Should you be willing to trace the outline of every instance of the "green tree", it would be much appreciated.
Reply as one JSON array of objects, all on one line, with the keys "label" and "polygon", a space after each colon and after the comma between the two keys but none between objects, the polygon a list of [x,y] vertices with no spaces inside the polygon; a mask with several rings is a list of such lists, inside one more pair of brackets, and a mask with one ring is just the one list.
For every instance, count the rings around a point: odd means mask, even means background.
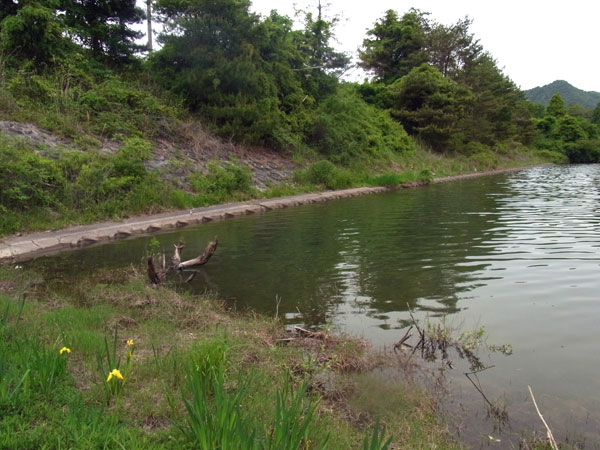
[{"label": "green tree", "polygon": [[412,143],[402,126],[392,119],[387,112],[366,103],[357,94],[352,85],[343,85],[336,94],[330,96],[318,105],[311,117],[311,126],[309,136],[310,144],[322,154],[327,156],[330,160],[341,163],[348,163],[362,157],[379,157],[403,152],[412,149]]},{"label": "green tree", "polygon": [[61,9],[64,10],[64,22],[75,41],[90,49],[95,58],[102,60],[107,60],[113,63],[122,63],[130,60],[132,55],[145,47],[135,44],[135,40],[144,34],[134,30],[129,25],[140,23],[145,16],[143,11],[136,6],[136,0],[60,0]]},{"label": "green tree", "polygon": [[546,114],[553,117],[560,117],[565,115],[566,113],[564,102],[561,95],[557,93],[553,95],[546,109]]},{"label": "green tree", "polygon": [[389,97],[392,105],[391,114],[402,123],[407,132],[416,136],[438,151],[447,151],[450,138],[460,130],[459,125],[465,116],[465,109],[470,100],[469,92],[453,81],[444,77],[437,69],[427,64],[424,64],[411,70],[409,74],[389,86]]},{"label": "green tree", "polygon": [[419,66],[428,60],[426,48],[426,33],[428,25],[425,14],[418,10],[412,9],[400,19],[395,11],[389,9],[383,18],[376,22],[373,28],[367,32],[368,37],[363,42],[363,49],[359,51],[360,61],[359,65],[366,70],[372,71],[380,81],[389,83],[407,74],[415,67]]},{"label": "green tree", "polygon": [[599,102],[592,112],[592,123],[599,125],[600,125],[600,102]]},{"label": "green tree", "polygon": [[277,95],[280,103],[279,108],[286,114],[297,112],[304,106],[310,106],[313,101],[307,101],[303,85],[305,57],[300,48],[299,42],[303,41],[304,35],[302,30],[292,30],[293,20],[286,16],[282,16],[275,11],[271,11],[270,15],[258,24],[255,40],[265,71],[271,75],[277,87]]},{"label": "green tree", "polygon": [[67,45],[67,40],[63,38],[63,28],[56,17],[55,10],[50,6],[52,2],[46,2],[49,7],[43,6],[37,2],[30,2],[18,8],[11,1],[2,3],[2,13],[5,17],[0,24],[0,48],[8,55],[14,58],[30,60],[38,64],[46,64],[63,55]]},{"label": "green tree", "polygon": [[468,62],[456,77],[457,82],[464,86],[469,88],[473,96],[468,116],[464,125],[465,133],[468,139],[478,141],[488,145],[493,145],[499,141],[510,139],[525,141],[531,139],[534,128],[530,111],[525,102],[524,95],[511,80],[501,72],[493,58],[489,54],[485,53],[474,60]]},{"label": "green tree", "polygon": [[329,20],[324,17],[322,4],[319,0],[317,7],[317,13],[316,17],[310,12],[303,11],[304,17],[304,29],[299,47],[304,55],[304,66],[300,69],[304,72],[305,88],[314,98],[321,99],[334,92],[338,83],[337,79],[348,66],[350,59],[345,53],[336,51],[331,45],[334,35],[334,29],[338,20],[337,16]]},{"label": "green tree", "polygon": [[559,118],[553,136],[565,143],[575,142],[588,137],[579,120],[572,116],[566,114]]},{"label": "green tree", "polygon": [[427,35],[426,43],[429,62],[441,72],[443,76],[456,77],[465,66],[478,58],[482,51],[482,47],[469,31],[469,28],[473,21],[466,17],[464,19],[458,20],[456,24],[449,26],[437,23],[431,25]]},{"label": "green tree", "polygon": [[[282,122],[275,74],[268,72],[265,67],[281,67],[284,63],[278,62],[272,47],[265,49],[265,57],[269,58],[272,64],[265,64],[260,46],[266,40],[265,33],[275,36],[279,32],[285,33],[285,23],[275,16],[267,26],[259,27],[259,16],[249,12],[250,1],[246,0],[158,0],[155,10],[164,16],[167,31],[160,36],[164,48],[152,54],[151,63],[164,85],[183,97],[189,106],[211,120],[221,133],[249,143],[264,144],[271,140],[274,131]],[[293,91],[292,82],[287,86]],[[277,42],[282,43],[281,36]],[[288,76],[292,76],[287,68]]]}]

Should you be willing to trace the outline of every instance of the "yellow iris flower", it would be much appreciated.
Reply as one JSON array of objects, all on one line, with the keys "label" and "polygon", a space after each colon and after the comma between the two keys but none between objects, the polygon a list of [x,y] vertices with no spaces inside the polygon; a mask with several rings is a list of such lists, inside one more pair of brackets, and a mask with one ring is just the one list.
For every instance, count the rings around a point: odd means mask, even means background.
[{"label": "yellow iris flower", "polygon": [[70,352],[71,354],[71,350],[70,349],[66,347],[62,347],[59,352],[61,355],[65,352],[69,354]]},{"label": "yellow iris flower", "polygon": [[127,345],[130,346],[130,347],[134,345],[134,343],[133,339],[129,339],[128,341],[127,339]]},{"label": "yellow iris flower", "polygon": [[105,381],[109,382],[113,377],[113,376],[121,380],[123,380],[123,377],[119,369],[113,369],[109,374],[107,380]]}]

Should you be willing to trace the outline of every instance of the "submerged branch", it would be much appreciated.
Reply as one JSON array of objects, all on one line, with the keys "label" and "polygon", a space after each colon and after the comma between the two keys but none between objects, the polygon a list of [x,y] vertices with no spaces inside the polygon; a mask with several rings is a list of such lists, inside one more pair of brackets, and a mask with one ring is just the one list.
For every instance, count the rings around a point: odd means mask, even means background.
[{"label": "submerged branch", "polygon": [[198,271],[189,269],[206,264],[214,254],[218,245],[218,240],[215,236],[214,240],[208,243],[203,253],[193,259],[181,262],[181,250],[185,247],[182,241],[174,245],[174,252],[169,266],[166,265],[166,259],[164,253],[159,260],[159,269],[157,272],[154,261],[152,254],[147,257],[147,271],[150,282],[155,285],[159,285],[166,281],[166,276],[170,271],[187,272],[192,272],[185,281],[187,283],[191,282],[196,276]]},{"label": "submerged branch", "polygon": [[152,284],[153,284],[157,285],[161,283],[161,279],[155,269],[153,260],[152,256],[148,256],[147,261],[147,270],[148,276]]},{"label": "submerged branch", "polygon": [[558,446],[554,438],[551,430],[541,413],[536,402],[534,395],[530,386],[528,384],[528,388],[533,402],[537,412],[541,420],[547,431],[547,437],[550,444],[553,450],[558,450]]}]

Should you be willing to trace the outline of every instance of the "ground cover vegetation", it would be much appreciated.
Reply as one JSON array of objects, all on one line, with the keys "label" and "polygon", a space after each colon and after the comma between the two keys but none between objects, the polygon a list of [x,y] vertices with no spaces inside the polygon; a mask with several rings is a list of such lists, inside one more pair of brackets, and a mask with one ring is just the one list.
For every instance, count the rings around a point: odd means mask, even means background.
[{"label": "ground cover vegetation", "polygon": [[[238,199],[373,184],[389,185],[447,175],[544,162],[582,162],[598,160],[597,111],[542,109],[530,103],[470,33],[468,17],[450,25],[436,23],[428,14],[412,9],[402,15],[390,10],[367,33],[358,63],[374,76],[362,83],[343,82],[341,77],[350,64],[349,56],[333,48],[336,20],[320,5],[298,13],[301,24],[274,11],[266,17],[251,13],[249,0],[158,0],[152,3],[154,21],[162,22],[159,51],[149,52],[135,40],[142,35],[132,27],[143,20],[144,14],[131,0],[110,3],[93,0],[7,1],[0,6],[0,112],[4,120],[35,124],[63,139],[66,145],[50,147],[0,135],[2,234],[177,208],[185,208]],[[287,183],[256,191],[243,161],[194,167],[176,177],[165,174],[188,165],[177,158],[199,131],[245,148],[267,147],[296,160],[303,168]],[[157,168],[156,157],[167,141],[167,163]],[[219,141],[212,138],[205,148]]]},{"label": "ground cover vegetation", "polygon": [[296,336],[286,333],[278,319],[228,311],[225,305],[210,296],[192,296],[171,285],[152,287],[141,270],[102,271],[89,278],[61,280],[52,274],[25,269],[0,267],[0,447],[8,449],[67,448],[168,448],[233,449],[361,448],[365,449],[406,448],[456,448],[437,421],[432,402],[417,386],[379,382],[369,370],[386,361],[393,366],[395,357],[374,354],[359,340],[334,336],[327,332]]},{"label": "ground cover vegetation", "polygon": [[[265,17],[250,13],[248,0],[158,0],[152,3],[154,19],[163,23],[159,50],[150,53],[135,41],[141,35],[133,28],[144,16],[133,0],[106,2],[95,0],[7,0],[0,2],[0,119],[35,124],[56,136],[60,143],[49,146],[0,132],[0,235],[157,211],[322,189],[432,181],[433,177],[550,161],[597,162],[600,110],[565,109],[558,97],[546,110],[530,104],[469,32],[468,18],[451,25],[438,24],[421,11],[387,12],[366,35],[359,63],[374,76],[361,84],[341,81],[351,58],[333,48],[336,21],[321,6],[299,13],[302,26],[275,11]],[[96,278],[51,287],[31,273],[0,269],[0,443],[7,448],[188,448],[225,448],[384,448],[391,435],[396,448],[450,448],[426,397],[400,386],[381,385],[360,370],[372,367],[360,342],[330,337],[297,347],[276,344],[282,336],[281,323],[249,315],[232,315],[211,298],[193,298],[167,287],[151,288],[136,272],[99,274]],[[264,146],[288,156],[302,166],[288,182],[259,191],[252,184],[252,170],[241,161],[216,161],[186,172],[181,154],[199,134],[210,135],[201,151],[221,141],[252,150]]]}]

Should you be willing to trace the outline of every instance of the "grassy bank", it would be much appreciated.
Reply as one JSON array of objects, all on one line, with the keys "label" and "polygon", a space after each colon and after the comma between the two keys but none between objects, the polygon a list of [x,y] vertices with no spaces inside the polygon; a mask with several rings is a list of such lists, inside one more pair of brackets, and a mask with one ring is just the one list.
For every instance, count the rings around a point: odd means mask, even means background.
[{"label": "grassy bank", "polygon": [[380,383],[372,369],[384,362],[361,341],[322,333],[308,337],[290,336],[277,319],[229,311],[216,298],[192,296],[168,287],[152,288],[136,270],[97,273],[92,279],[50,281],[32,271],[0,267],[0,447],[5,448],[315,448],[384,448],[390,438],[394,448],[455,448],[436,417],[431,400],[415,386]]},{"label": "grassy bank", "polygon": [[194,170],[174,181],[173,171],[177,172],[182,163],[176,153],[162,169],[150,168],[155,149],[154,143],[141,137],[123,138],[113,153],[103,152],[97,149],[77,150],[65,148],[39,148],[24,139],[16,139],[0,132],[0,165],[8,176],[0,178],[0,235],[56,228],[110,219],[116,220],[136,215],[259,198],[268,198],[307,192],[363,186],[393,186],[416,181],[431,181],[435,178],[504,168],[526,166],[547,162],[539,153],[520,147],[504,148],[502,152],[447,156],[421,149],[367,160],[358,160],[347,166],[339,166],[327,160],[304,159],[302,165],[288,181],[260,190],[252,184],[253,172],[243,161],[230,162],[216,161],[208,164],[204,171]]}]

